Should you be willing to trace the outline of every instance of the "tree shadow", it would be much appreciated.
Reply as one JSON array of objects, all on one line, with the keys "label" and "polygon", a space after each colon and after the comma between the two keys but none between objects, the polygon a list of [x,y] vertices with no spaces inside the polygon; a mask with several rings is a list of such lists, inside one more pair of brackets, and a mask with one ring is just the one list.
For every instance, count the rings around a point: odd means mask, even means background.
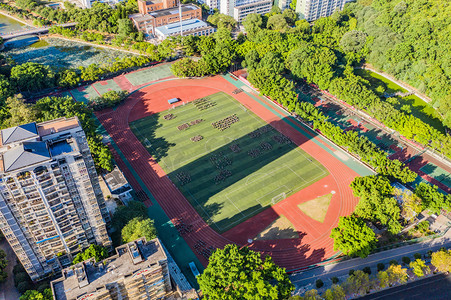
[{"label": "tree shadow", "polygon": [[160,163],[162,159],[167,156],[170,148],[176,146],[176,144],[168,142],[166,138],[162,137],[157,137],[156,134],[157,129],[163,127],[163,124],[159,123],[158,120],[160,113],[155,113],[150,117],[138,120],[129,124],[131,129],[134,134],[143,145],[149,152],[152,156],[154,160]]},{"label": "tree shadow", "polygon": [[[268,180],[272,181],[278,179],[267,177],[267,173],[258,174],[257,172],[268,164],[298,148],[291,140],[273,128],[279,128],[283,120],[271,122],[270,129],[266,125],[230,142],[187,164],[167,174],[204,219],[215,228],[210,221],[222,213],[231,214],[224,211],[225,209],[238,211],[234,216],[215,221],[216,229],[223,232],[267,208],[271,203],[271,198],[283,193],[293,193],[282,184],[274,191],[263,196],[258,190],[264,187],[265,182],[269,184]],[[236,183],[246,178],[248,180],[239,187],[248,192],[254,192],[258,201],[253,203],[266,203],[248,207],[239,205],[240,199],[236,199],[242,193],[237,193],[233,189],[223,196],[226,207],[222,206],[218,211],[218,206],[210,206],[211,198],[229,188]],[[309,138],[303,137],[301,142],[306,142]],[[168,157],[170,165],[172,157]],[[183,181],[187,176],[190,180]],[[239,123],[230,126],[240,126]],[[308,158],[312,164],[313,159]],[[210,211],[210,207],[215,208]]]}]

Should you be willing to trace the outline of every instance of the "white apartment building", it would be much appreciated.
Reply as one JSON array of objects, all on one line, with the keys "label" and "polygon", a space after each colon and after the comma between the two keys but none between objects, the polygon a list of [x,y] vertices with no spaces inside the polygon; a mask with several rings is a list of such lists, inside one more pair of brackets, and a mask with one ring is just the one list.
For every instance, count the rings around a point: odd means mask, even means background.
[{"label": "white apartment building", "polygon": [[263,14],[270,12],[272,5],[272,0],[220,0],[220,13],[232,16],[237,21],[241,23],[245,18],[248,15],[252,13]]},{"label": "white apartment building", "polygon": [[297,0],[296,5],[296,9],[295,11],[299,14],[301,18],[305,19],[310,22],[322,17],[330,16],[337,10],[342,10],[344,6],[347,2],[350,2],[354,0]]},{"label": "white apartment building", "polygon": [[206,4],[210,9],[211,13],[214,9],[220,9],[220,4],[219,6],[220,0],[198,0],[198,2],[202,4]]},{"label": "white apartment building", "polygon": [[9,243],[33,281],[38,280],[71,264],[73,256],[92,244],[98,244],[111,248],[111,241],[107,233],[106,222],[110,221],[85,134],[77,117],[58,119],[41,123],[30,123],[6,129],[0,131],[0,228]]}]

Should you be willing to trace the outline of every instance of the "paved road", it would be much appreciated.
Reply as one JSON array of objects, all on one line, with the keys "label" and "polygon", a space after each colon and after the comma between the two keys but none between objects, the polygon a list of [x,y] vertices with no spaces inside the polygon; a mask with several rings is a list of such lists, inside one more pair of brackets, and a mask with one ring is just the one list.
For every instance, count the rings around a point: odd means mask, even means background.
[{"label": "paved road", "polygon": [[451,299],[451,275],[440,274],[440,275],[435,276],[416,281],[405,285],[399,286],[376,293],[359,298],[359,300],[413,300],[440,300]]},{"label": "paved road", "polygon": [[14,285],[13,275],[12,270],[16,262],[16,256],[12,249],[4,238],[0,243],[0,248],[6,252],[7,256],[8,264],[6,270],[8,277],[6,282],[0,284],[0,300],[12,300],[19,299],[20,295]]},{"label": "paved road", "polygon": [[372,274],[376,274],[376,268],[378,263],[383,263],[387,266],[391,260],[396,259],[400,263],[403,256],[408,256],[413,260],[413,254],[416,253],[426,254],[430,250],[434,251],[438,250],[442,247],[451,248],[451,230],[447,230],[449,231],[443,236],[434,240],[393,249],[381,252],[371,255],[364,259],[358,258],[353,259],[338,263],[317,268],[296,274],[291,275],[290,278],[294,285],[295,285],[296,291],[302,291],[303,287],[307,286],[311,289],[317,279],[322,279],[325,284],[331,284],[330,278],[344,276],[348,275],[350,269],[358,270],[368,266],[372,268]]}]

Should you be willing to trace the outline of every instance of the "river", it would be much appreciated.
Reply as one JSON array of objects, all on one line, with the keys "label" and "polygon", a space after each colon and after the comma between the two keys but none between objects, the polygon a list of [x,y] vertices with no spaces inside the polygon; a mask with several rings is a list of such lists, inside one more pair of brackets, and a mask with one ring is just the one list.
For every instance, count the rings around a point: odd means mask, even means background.
[{"label": "river", "polygon": [[[94,63],[101,65],[103,63],[108,63],[122,57],[131,55],[124,52],[108,49],[98,48],[77,42],[54,38],[48,38],[40,40],[34,36],[29,36],[15,39],[5,42],[5,49],[0,53],[10,58],[18,64],[29,62],[35,62],[51,66],[56,69],[63,68],[75,68],[79,66],[87,66]],[[28,26],[6,16],[0,15],[0,33],[4,34],[19,30],[26,29]]]}]

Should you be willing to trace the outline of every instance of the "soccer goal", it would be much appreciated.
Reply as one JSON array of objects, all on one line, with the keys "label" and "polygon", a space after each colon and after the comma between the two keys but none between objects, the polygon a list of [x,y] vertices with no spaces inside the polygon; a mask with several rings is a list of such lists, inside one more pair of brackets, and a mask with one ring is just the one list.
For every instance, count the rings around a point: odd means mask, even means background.
[{"label": "soccer goal", "polygon": [[275,196],[275,197],[272,198],[271,203],[273,205],[281,201],[282,199],[283,201],[286,197],[286,193],[284,192],[280,194]]},{"label": "soccer goal", "polygon": [[146,137],[144,140],[144,142],[145,146],[149,148],[152,146],[150,142]]}]

